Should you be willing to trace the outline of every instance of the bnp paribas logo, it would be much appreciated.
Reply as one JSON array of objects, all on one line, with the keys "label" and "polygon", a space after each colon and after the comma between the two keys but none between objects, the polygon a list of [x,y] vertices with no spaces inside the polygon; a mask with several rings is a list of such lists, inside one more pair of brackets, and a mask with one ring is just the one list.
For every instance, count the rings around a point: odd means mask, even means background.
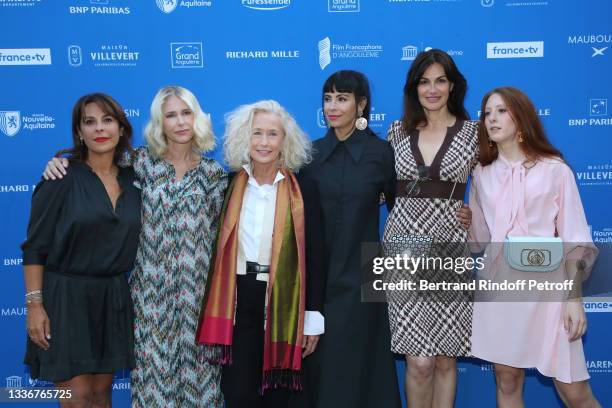
[{"label": "bnp paribas logo", "polygon": [[6,135],[10,137],[14,136],[18,133],[21,128],[20,111],[0,111],[0,131]]},{"label": "bnp paribas logo", "polygon": [[167,14],[173,12],[176,8],[178,4],[178,0],[156,0],[157,7],[163,12]]}]

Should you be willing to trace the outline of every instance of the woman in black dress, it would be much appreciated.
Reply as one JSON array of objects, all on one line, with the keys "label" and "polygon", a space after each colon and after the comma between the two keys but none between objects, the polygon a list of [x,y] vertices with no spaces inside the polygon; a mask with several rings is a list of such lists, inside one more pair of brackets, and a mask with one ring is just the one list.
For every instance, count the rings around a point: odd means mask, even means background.
[{"label": "woman in black dress", "polygon": [[375,408],[400,407],[400,401],[394,361],[389,349],[390,338],[386,304],[379,302],[362,301],[362,273],[372,273],[370,266],[362,261],[362,244],[379,242],[379,198],[383,192],[389,209],[394,201],[395,174],[393,151],[387,142],[378,138],[367,126],[370,108],[370,95],[368,81],[363,74],[353,71],[339,71],[329,77],[323,86],[323,109],[330,129],[324,137],[315,141],[313,161],[299,173],[301,178],[313,180],[318,187],[324,219],[325,239],[325,251],[328,256],[326,295],[324,305],[325,333],[321,338],[318,349],[304,363],[308,376],[305,389],[311,398],[309,406],[324,408],[330,407]]},{"label": "woman in black dress", "polygon": [[64,405],[72,407],[109,407],[113,371],[133,367],[133,312],[125,273],[131,270],[135,258],[140,228],[140,194],[134,185],[133,168],[119,168],[116,163],[124,153],[131,150],[132,129],[120,105],[107,95],[96,93],[81,97],[74,106],[72,116],[73,148],[68,150],[72,171],[59,181],[44,181],[38,184],[34,192],[26,242],[22,245],[26,294],[28,340],[25,361],[30,367],[32,377],[54,382],[56,386],[67,390],[65,396],[72,396]]}]

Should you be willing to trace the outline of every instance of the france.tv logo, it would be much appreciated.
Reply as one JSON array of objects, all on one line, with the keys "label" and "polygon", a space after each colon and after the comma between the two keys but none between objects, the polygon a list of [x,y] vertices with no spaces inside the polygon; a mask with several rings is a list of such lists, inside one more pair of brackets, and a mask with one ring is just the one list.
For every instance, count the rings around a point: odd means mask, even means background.
[{"label": "france.tv logo", "polygon": [[202,42],[178,42],[176,43],[171,43],[171,60],[172,68],[203,68],[203,61]]}]

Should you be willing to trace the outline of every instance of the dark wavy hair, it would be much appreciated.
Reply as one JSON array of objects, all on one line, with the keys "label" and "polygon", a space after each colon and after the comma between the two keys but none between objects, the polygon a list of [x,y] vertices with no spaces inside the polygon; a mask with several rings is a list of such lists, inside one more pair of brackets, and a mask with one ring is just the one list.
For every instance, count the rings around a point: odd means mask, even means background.
[{"label": "dark wavy hair", "polygon": [[447,105],[449,112],[459,120],[469,120],[469,115],[464,106],[464,101],[467,90],[467,82],[465,78],[458,69],[453,60],[447,53],[439,49],[431,49],[431,50],[420,52],[413,62],[407,74],[404,90],[403,111],[403,115],[401,120],[403,129],[406,133],[411,133],[418,127],[428,123],[424,109],[419,100],[417,87],[419,82],[427,69],[433,64],[438,63],[443,67],[446,76],[453,85],[452,89],[450,93]]},{"label": "dark wavy hair", "polygon": [[366,104],[363,110],[363,116],[369,121],[371,106],[371,98],[369,82],[366,76],[361,72],[350,70],[340,70],[328,77],[323,86],[322,93],[322,105],[324,102],[325,93],[331,92],[352,93],[355,97],[356,105],[362,98],[366,97]]},{"label": "dark wavy hair", "polygon": [[499,153],[496,142],[489,146],[489,136],[486,128],[485,119],[485,113],[487,101],[492,95],[497,94],[503,99],[518,131],[522,133],[523,142],[518,144],[525,155],[528,161],[532,162],[541,157],[558,158],[564,161],[562,153],[551,144],[546,134],[535,107],[527,95],[518,89],[513,87],[499,87],[492,90],[485,95],[482,100],[479,128],[479,162],[484,166],[491,164],[497,158]]},{"label": "dark wavy hair", "polygon": [[127,118],[123,109],[119,103],[110,96],[103,93],[92,93],[80,97],[73,107],[72,114],[72,133],[73,147],[59,151],[56,156],[61,156],[66,155],[69,160],[83,162],[87,160],[88,150],[87,146],[81,142],[79,133],[81,129],[81,125],[84,119],[86,104],[94,103],[106,114],[118,121],[122,134],[116,147],[115,146],[114,159],[115,164],[119,163],[126,153],[133,154],[131,145],[133,130],[131,125]]}]

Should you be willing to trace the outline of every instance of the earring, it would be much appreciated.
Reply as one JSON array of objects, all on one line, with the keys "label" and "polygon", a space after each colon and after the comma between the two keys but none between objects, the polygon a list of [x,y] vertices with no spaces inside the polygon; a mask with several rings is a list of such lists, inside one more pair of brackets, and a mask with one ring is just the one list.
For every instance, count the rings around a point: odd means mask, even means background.
[{"label": "earring", "polygon": [[518,131],[517,135],[518,139],[518,141],[519,143],[523,143],[524,141],[523,135],[521,131]]},{"label": "earring", "polygon": [[83,145],[84,143],[84,139],[82,138],[80,138],[80,144]]},{"label": "earring", "polygon": [[488,144],[489,148],[493,148],[493,143],[491,139],[489,137],[488,142]]},{"label": "earring", "polygon": [[356,119],[355,126],[357,129],[362,130],[366,129],[368,125],[368,123],[367,119],[363,117],[363,113],[360,109],[358,112],[358,118]]}]

